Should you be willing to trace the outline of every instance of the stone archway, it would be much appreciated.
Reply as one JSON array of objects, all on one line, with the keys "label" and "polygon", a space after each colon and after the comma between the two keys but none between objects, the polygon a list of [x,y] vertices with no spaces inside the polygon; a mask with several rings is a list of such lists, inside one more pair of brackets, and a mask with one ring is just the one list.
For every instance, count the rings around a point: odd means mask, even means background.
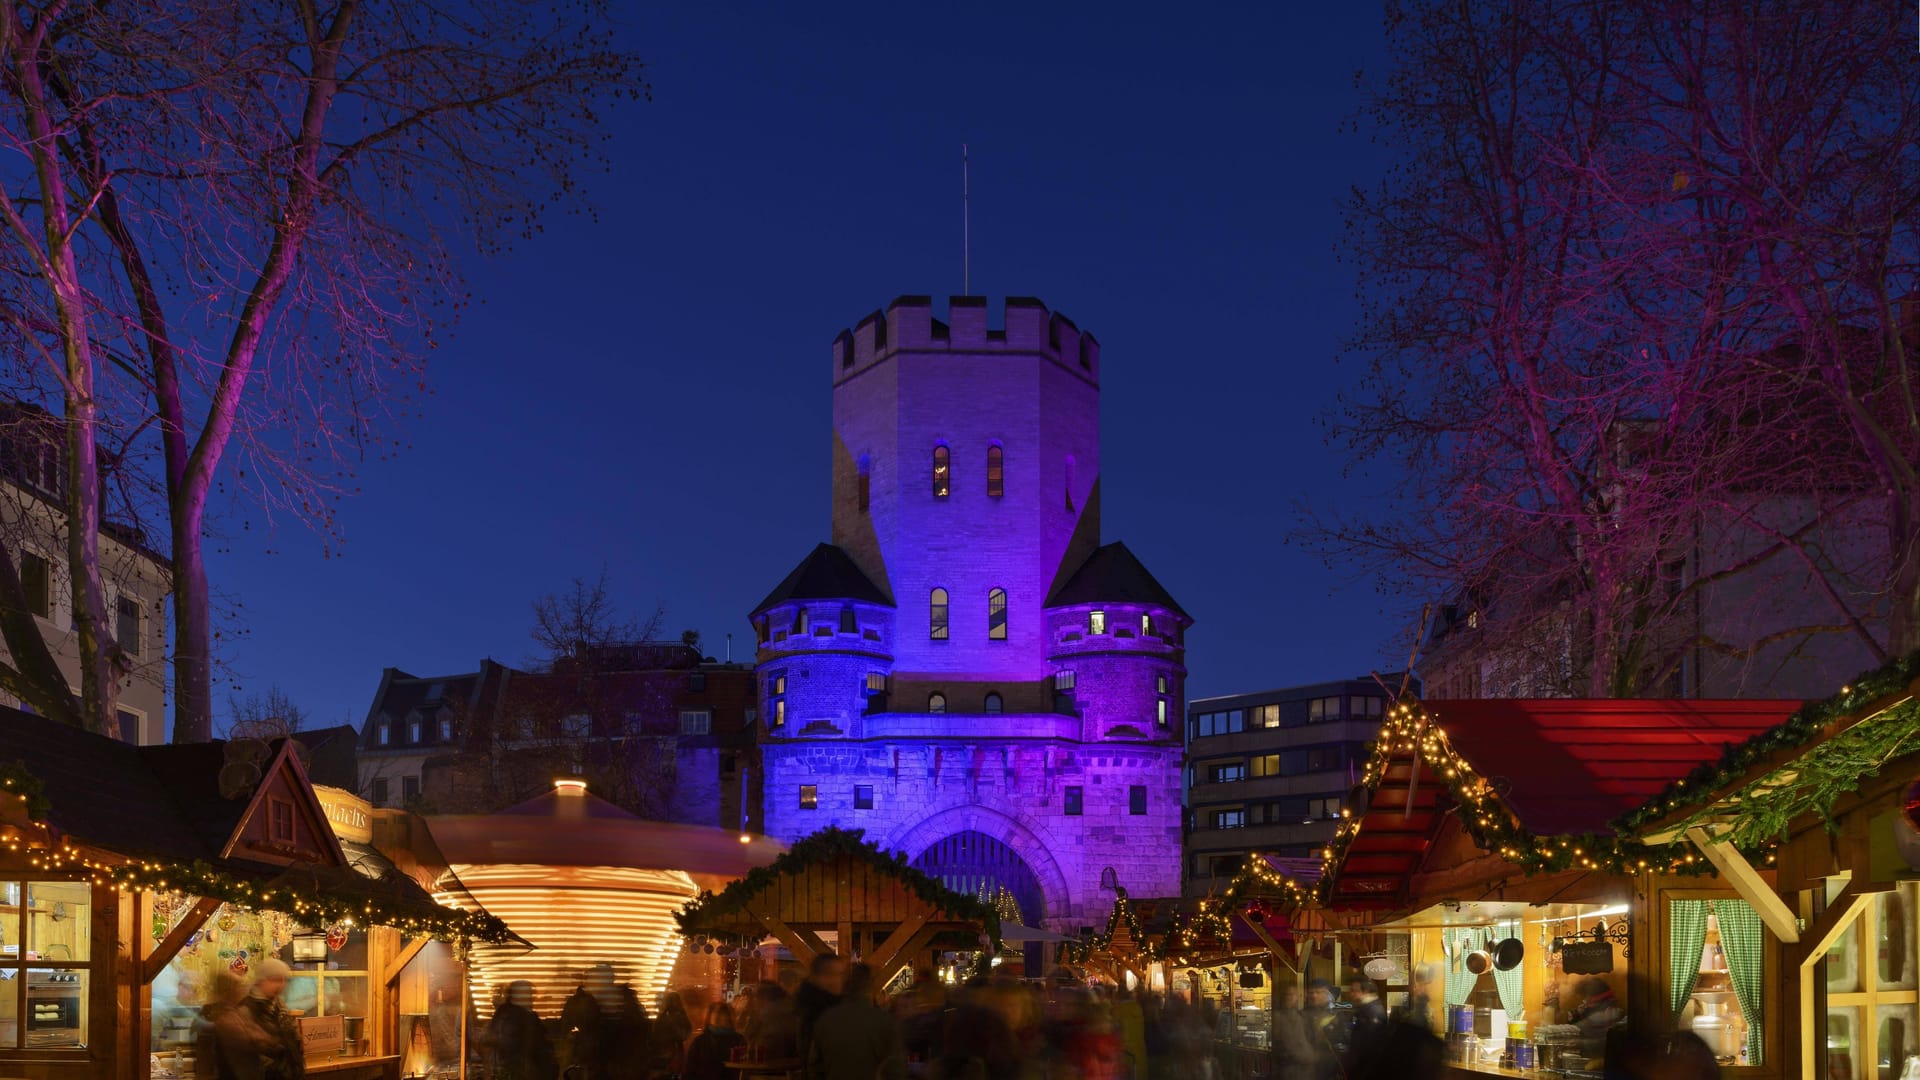
[{"label": "stone archway", "polygon": [[1016,851],[997,838],[977,831],[965,831],[942,838],[913,859],[912,866],[939,880],[951,890],[992,903],[997,901],[1002,891],[1011,897],[1022,925],[1039,925],[1046,915],[1046,896],[1037,876]]},{"label": "stone archway", "polygon": [[996,841],[1018,857],[1036,881],[1044,902],[1040,917],[1047,921],[1068,921],[1073,914],[1075,897],[1071,886],[1051,852],[1033,831],[1013,817],[982,806],[968,805],[939,812],[897,831],[883,846],[889,849],[903,852],[916,863],[942,840],[962,834],[977,833]]}]

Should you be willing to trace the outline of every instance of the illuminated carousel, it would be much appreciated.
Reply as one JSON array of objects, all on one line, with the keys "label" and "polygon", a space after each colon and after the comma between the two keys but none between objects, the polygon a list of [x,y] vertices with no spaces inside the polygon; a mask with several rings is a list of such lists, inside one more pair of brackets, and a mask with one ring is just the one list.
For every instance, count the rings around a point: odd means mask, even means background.
[{"label": "illuminated carousel", "polygon": [[430,816],[426,825],[445,867],[434,891],[442,903],[471,910],[482,909],[506,921],[526,944],[473,946],[474,1003],[484,1017],[507,984],[524,978],[534,986],[536,1012],[555,1016],[568,996],[589,982],[595,969],[611,965],[615,984],[629,984],[650,1007],[669,984],[683,945],[673,914],[703,890],[719,887],[770,861],[784,849],[775,842],[715,828],[646,821],[588,792],[583,780],[559,780],[552,791],[493,815]]}]

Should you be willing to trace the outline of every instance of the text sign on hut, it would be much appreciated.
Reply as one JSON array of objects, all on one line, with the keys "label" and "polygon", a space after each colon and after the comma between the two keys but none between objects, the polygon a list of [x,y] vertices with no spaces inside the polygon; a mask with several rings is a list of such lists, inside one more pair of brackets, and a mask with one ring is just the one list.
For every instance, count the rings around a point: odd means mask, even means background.
[{"label": "text sign on hut", "polygon": [[312,1060],[318,1055],[337,1055],[344,1047],[345,1029],[343,1015],[298,1018],[297,1023],[303,1049],[308,1059]]},{"label": "text sign on hut", "polygon": [[1568,974],[1608,974],[1615,968],[1612,942],[1599,941],[1595,942],[1566,942],[1561,947],[1561,962],[1563,971]]}]

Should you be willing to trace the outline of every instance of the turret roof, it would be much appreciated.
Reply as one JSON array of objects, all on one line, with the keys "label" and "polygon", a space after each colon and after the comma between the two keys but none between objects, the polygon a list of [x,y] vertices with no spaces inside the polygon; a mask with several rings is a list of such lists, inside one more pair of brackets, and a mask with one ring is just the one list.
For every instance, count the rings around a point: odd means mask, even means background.
[{"label": "turret roof", "polygon": [[1048,600],[1048,608],[1093,603],[1137,603],[1161,607],[1181,616],[1191,618],[1127,547],[1119,541],[1097,548],[1081,566]]},{"label": "turret roof", "polygon": [[829,543],[820,543],[752,611],[757,614],[782,603],[795,600],[840,599],[890,605],[889,599],[860,569],[843,549]]}]

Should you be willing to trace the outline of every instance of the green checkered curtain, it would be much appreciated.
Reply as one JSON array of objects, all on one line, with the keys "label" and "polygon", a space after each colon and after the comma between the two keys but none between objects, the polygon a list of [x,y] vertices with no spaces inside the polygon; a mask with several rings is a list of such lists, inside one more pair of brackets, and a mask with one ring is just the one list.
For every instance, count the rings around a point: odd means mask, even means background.
[{"label": "green checkered curtain", "polygon": [[1748,1023],[1747,1048],[1747,1065],[1761,1065],[1763,1052],[1762,1005],[1765,934],[1761,920],[1748,903],[1736,899],[1711,900],[1737,1000]]},{"label": "green checkered curtain", "polygon": [[1476,978],[1465,969],[1464,954],[1471,949],[1468,940],[1474,932],[1469,930],[1442,930],[1443,936],[1450,950],[1445,987],[1445,1002],[1449,1005],[1465,1005],[1469,997]]},{"label": "green checkered curtain", "polygon": [[[1523,965],[1507,972],[1494,967],[1493,972],[1495,982],[1503,1008],[1510,1018],[1524,1018]],[[1503,937],[1518,937],[1518,930],[1514,927],[1509,925]]]},{"label": "green checkered curtain", "polygon": [[1704,900],[1669,900],[1669,982],[1672,1013],[1677,1017],[1691,998],[1699,976],[1709,915],[1709,903]]}]

